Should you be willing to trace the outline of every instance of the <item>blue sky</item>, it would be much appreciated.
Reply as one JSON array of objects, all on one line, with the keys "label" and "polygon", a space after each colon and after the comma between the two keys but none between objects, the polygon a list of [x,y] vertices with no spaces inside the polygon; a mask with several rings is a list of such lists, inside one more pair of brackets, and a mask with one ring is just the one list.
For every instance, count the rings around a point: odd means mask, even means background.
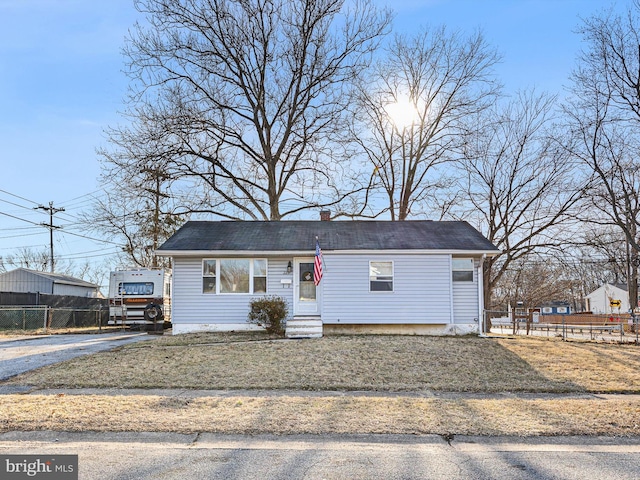
[{"label": "blue sky", "polygon": [[[18,247],[25,246],[40,250],[48,247],[48,230],[36,224],[48,221],[48,215],[34,207],[52,202],[66,211],[56,215],[56,224],[64,227],[55,233],[55,253],[80,264],[86,260],[104,263],[105,272],[114,266],[107,261],[116,246],[80,237],[85,234],[75,226],[75,216],[89,205],[91,196],[100,194],[98,180],[100,169],[95,149],[105,144],[104,128],[117,125],[127,85],[121,51],[127,31],[141,15],[134,9],[132,0],[0,0],[0,234],[0,257],[15,253]],[[481,28],[489,42],[496,46],[504,57],[497,71],[508,92],[535,86],[537,90],[561,93],[580,47],[580,37],[574,33],[582,17],[588,17],[613,4],[605,0],[397,0],[391,3],[396,14],[393,31],[411,33],[423,25],[446,25],[450,28],[469,32]],[[626,8],[627,2],[617,2],[616,9]],[[375,0],[382,5],[387,0]]]}]

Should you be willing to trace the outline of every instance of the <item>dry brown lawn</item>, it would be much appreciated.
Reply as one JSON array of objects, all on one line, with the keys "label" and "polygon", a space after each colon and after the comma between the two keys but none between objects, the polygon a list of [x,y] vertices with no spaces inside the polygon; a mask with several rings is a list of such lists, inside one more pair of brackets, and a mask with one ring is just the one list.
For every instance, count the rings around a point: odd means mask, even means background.
[{"label": "dry brown lawn", "polygon": [[298,341],[272,339],[254,334],[201,334],[197,335],[163,336],[155,340],[128,345],[119,349],[61,363],[16,377],[9,382],[49,388],[61,387],[172,388],[218,390],[236,389],[275,390],[418,392],[437,391],[464,392],[610,392],[640,393],[640,347],[633,345],[582,343],[569,343],[554,339],[525,338],[513,339],[490,339],[471,337],[380,336],[338,336]]},{"label": "dry brown lawn", "polygon": [[554,400],[513,398],[495,399],[462,398],[447,399],[427,397],[326,395],[316,396],[285,395],[281,396],[248,396],[244,395],[189,397],[155,395],[53,395],[16,395],[0,396],[0,431],[23,431],[42,430],[65,431],[154,431],[188,433],[209,432],[228,434],[367,434],[416,434],[501,435],[531,436],[540,435],[587,435],[632,436],[640,435],[640,399],[564,398]]},{"label": "dry brown lawn", "polygon": [[[144,395],[132,394],[59,395],[38,393],[0,396],[0,430],[64,430],[153,431],[243,433],[444,433],[490,435],[640,435],[640,397],[636,395],[598,395],[604,393],[640,393],[640,347],[634,345],[571,343],[546,338],[490,339],[471,337],[373,336],[336,336],[313,340],[285,341],[254,334],[199,334],[167,336],[43,368],[14,378],[4,383],[30,385],[36,388],[106,388],[125,389],[178,388],[186,391]],[[226,391],[220,392],[188,394],[191,389]]]}]

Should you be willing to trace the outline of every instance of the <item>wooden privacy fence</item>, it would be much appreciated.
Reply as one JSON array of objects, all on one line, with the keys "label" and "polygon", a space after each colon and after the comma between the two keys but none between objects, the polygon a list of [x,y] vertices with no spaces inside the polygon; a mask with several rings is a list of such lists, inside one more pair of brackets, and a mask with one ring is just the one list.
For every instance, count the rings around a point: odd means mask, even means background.
[{"label": "wooden privacy fence", "polygon": [[588,314],[581,313],[577,314],[571,314],[563,315],[559,314],[541,315],[538,316],[538,323],[560,324],[579,325],[588,325],[605,326],[618,324],[627,325],[632,318],[629,314]]}]

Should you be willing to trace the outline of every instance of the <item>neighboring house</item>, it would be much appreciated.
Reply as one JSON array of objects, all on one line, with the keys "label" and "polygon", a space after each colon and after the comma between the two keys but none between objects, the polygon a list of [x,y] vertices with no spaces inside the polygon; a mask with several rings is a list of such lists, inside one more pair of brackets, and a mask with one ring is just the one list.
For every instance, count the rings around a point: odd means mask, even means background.
[{"label": "neighboring house", "polygon": [[[323,333],[350,332],[375,333],[464,333],[477,331],[482,314],[482,263],[484,256],[497,254],[498,250],[467,222],[405,221],[400,222],[378,221],[192,221],[187,223],[162,245],[156,254],[173,258],[172,320],[173,332],[247,330],[255,327],[247,322],[250,298],[268,295],[284,296],[290,307],[290,317],[287,322],[287,336],[318,336]],[[318,287],[313,281],[316,238],[323,254],[323,275]]]},{"label": "neighboring house", "polygon": [[629,309],[629,302],[627,285],[623,284],[614,285],[606,283],[591,293],[585,296],[585,304],[586,310],[596,314],[627,313]]},{"label": "neighboring house", "polygon": [[99,296],[99,286],[67,275],[36,271],[23,268],[17,269],[0,274],[0,292],[28,292],[59,295],[86,297],[94,298]]},{"label": "neighboring house", "polygon": [[569,302],[563,301],[554,301],[541,304],[539,308],[542,315],[559,314],[571,314],[571,308]]}]

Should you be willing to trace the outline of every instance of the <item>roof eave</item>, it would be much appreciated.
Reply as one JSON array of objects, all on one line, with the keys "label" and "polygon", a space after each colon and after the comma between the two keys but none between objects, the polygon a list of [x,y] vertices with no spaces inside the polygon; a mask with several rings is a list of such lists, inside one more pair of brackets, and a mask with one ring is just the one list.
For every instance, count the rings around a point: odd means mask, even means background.
[{"label": "roof eave", "polygon": [[73,286],[81,287],[86,288],[90,288],[94,289],[99,287],[100,286],[94,284],[80,283],[68,281],[63,281],[53,280],[54,285],[55,284]]},{"label": "roof eave", "polygon": [[[213,250],[156,250],[155,255],[165,257],[194,257],[219,256],[313,256],[316,250],[309,250]],[[426,254],[440,254],[463,255],[482,256],[480,255],[493,256],[500,254],[500,250],[477,250],[455,249],[411,249],[389,250],[384,249],[340,250],[333,250],[323,249],[324,254],[340,255],[371,254],[386,254],[390,255],[407,254],[411,255]]]}]

